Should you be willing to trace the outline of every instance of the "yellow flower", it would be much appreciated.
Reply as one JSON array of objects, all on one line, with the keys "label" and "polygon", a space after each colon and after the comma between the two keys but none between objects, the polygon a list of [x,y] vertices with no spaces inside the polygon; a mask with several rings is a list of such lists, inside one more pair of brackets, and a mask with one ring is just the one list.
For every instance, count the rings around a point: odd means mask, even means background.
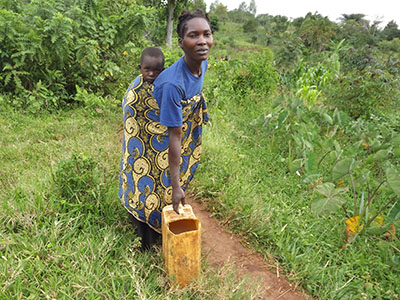
[{"label": "yellow flower", "polygon": [[355,233],[359,232],[363,227],[364,226],[359,224],[360,218],[360,216],[354,216],[356,217],[352,217],[346,220],[345,222],[347,225],[346,232],[350,232]]},{"label": "yellow flower", "polygon": [[123,56],[124,54],[125,56],[129,54],[128,53],[126,50],[123,52]]}]

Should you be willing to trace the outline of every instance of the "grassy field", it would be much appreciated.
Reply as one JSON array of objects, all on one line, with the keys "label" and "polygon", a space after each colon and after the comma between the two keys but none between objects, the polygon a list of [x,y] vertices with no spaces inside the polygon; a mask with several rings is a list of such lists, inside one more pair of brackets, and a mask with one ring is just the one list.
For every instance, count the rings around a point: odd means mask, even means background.
[{"label": "grassy field", "polygon": [[[127,221],[127,215],[117,196],[120,151],[121,115],[119,107],[111,107],[99,113],[83,108],[49,114],[28,115],[2,107],[0,113],[0,298],[13,299],[257,299],[257,289],[248,289],[248,282],[235,279],[233,270],[227,268],[213,272],[204,265],[202,280],[180,291],[173,290],[168,283],[159,252],[142,253],[138,251],[139,241]],[[312,295],[321,299],[399,299],[400,277],[398,263],[392,259],[400,247],[398,238],[391,242],[360,237],[351,246],[341,249],[345,236],[345,216],[339,212],[327,216],[317,215],[310,210],[314,186],[301,184],[298,175],[288,172],[287,161],[288,152],[280,150],[282,143],[272,139],[266,128],[266,118],[279,94],[279,90],[272,91],[266,96],[256,92],[238,90],[234,93],[224,85],[230,85],[231,81],[221,81],[217,70],[213,64],[208,74],[205,92],[208,99],[211,121],[204,131],[204,152],[203,159],[191,190],[228,228],[242,236],[250,246],[274,260],[276,264],[286,270],[289,278],[302,286]],[[239,71],[232,80],[245,80],[248,73]],[[392,121],[400,118],[395,110]]]},{"label": "grassy field", "polygon": [[204,267],[202,280],[178,292],[170,287],[162,263],[161,253],[157,251],[141,253],[138,249],[139,241],[128,222],[126,213],[117,196],[120,149],[120,109],[112,109],[96,116],[83,108],[70,111],[35,116],[4,110],[0,112],[0,161],[1,165],[0,202],[0,299],[255,299],[257,294],[255,290],[248,291],[246,280],[237,281],[232,269],[226,268],[213,272]]}]

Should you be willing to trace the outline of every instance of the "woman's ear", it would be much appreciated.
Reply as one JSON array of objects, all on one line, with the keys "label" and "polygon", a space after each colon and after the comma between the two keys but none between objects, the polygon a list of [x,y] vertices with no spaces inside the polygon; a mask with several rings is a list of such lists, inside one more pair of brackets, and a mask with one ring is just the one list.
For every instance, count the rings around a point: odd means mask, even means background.
[{"label": "woman's ear", "polygon": [[183,44],[182,46],[183,40],[180,36],[178,39],[178,43],[181,48],[182,48]]},{"label": "woman's ear", "polygon": [[141,70],[141,64],[139,64],[138,67],[139,70]]}]

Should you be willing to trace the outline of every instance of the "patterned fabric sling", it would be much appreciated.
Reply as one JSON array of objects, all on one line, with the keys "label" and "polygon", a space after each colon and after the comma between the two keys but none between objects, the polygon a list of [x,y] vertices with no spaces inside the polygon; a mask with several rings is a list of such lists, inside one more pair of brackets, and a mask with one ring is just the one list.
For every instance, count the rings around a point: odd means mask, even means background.
[{"label": "patterned fabric sling", "polygon": [[[171,203],[172,190],[168,164],[168,148],[169,144],[168,127],[160,124],[160,112],[157,102],[152,95],[153,85],[145,81],[140,76],[131,83],[124,97],[123,104],[123,122],[124,126],[123,133],[119,195],[125,206],[132,215],[140,221],[145,222],[157,232],[161,232],[161,216],[162,208]],[[181,186],[185,190],[193,177],[200,160],[202,136],[202,126],[209,120],[203,95],[197,95],[191,99],[181,100],[183,118],[182,133],[182,149],[180,175]]]}]

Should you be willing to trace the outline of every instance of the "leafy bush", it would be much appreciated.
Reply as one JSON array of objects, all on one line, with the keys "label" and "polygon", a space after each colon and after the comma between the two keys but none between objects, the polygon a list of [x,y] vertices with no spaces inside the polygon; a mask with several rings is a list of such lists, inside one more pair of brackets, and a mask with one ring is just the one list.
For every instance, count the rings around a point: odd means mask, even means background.
[{"label": "leafy bush", "polygon": [[346,49],[346,51],[340,52],[340,59],[342,71],[346,72],[356,70],[362,71],[368,68],[374,67],[378,64],[376,48],[371,46],[367,45],[362,47],[356,48],[351,47]]},{"label": "leafy bush", "polygon": [[280,73],[286,77],[291,75],[291,74],[298,64],[301,58],[303,45],[302,40],[298,37],[293,37],[290,35],[285,35],[280,41],[280,45],[276,48],[275,53],[276,53],[275,58],[275,63]]},{"label": "leafy bush", "polygon": [[89,92],[85,89],[78,86],[76,86],[76,90],[77,92],[74,98],[74,100],[78,102],[79,103],[83,103],[85,107],[87,107],[92,112],[94,112],[96,108],[98,111],[102,109],[106,108],[107,104],[108,104],[105,98],[100,95],[97,95]]},{"label": "leafy bush", "polygon": [[210,85],[206,85],[207,90],[212,91],[212,92],[209,96],[210,101],[217,100],[220,94],[233,94],[243,96],[253,92],[257,92],[257,94],[265,96],[275,89],[278,79],[278,74],[272,64],[273,57],[272,52],[268,49],[259,52],[253,53],[248,60],[210,60],[210,70],[215,73],[213,80]]},{"label": "leafy bush", "polygon": [[73,102],[76,91],[75,86],[79,85],[90,91],[97,92],[110,93],[112,89],[107,90],[108,84],[117,82],[123,75],[123,70],[119,66],[125,64],[125,58],[123,54],[130,42],[139,48],[147,43],[144,38],[144,28],[152,22],[151,9],[126,0],[113,1],[108,0],[72,1],[51,0],[20,2],[9,0],[2,1],[4,9],[0,9],[0,90],[15,96],[13,103],[16,107],[29,107],[34,111],[45,109],[49,110],[63,107]]},{"label": "leafy bush", "polygon": [[[398,167],[398,160],[400,156],[400,133],[396,132],[396,125],[383,119],[377,118],[366,121],[362,119],[353,120],[337,109],[333,114],[325,108],[304,106],[303,101],[295,98],[282,98],[276,104],[274,111],[266,117],[266,124],[270,136],[269,141],[270,148],[286,157],[289,172],[297,175],[299,179],[299,184],[303,184],[305,189],[309,189],[313,192],[312,211],[318,215],[325,215],[342,209],[347,220],[342,222],[347,224],[343,247],[347,247],[351,243],[359,236],[367,236],[378,240],[386,236],[388,242],[393,242],[392,248],[396,250],[398,242],[395,235],[400,225],[400,175]],[[398,266],[399,254],[391,254],[389,265]]]},{"label": "leafy bush", "polygon": [[245,67],[240,70],[236,69],[233,79],[233,83],[234,91],[239,93],[252,91],[257,91],[258,94],[266,95],[273,90],[276,86],[278,75],[274,68],[272,64],[273,58],[272,50],[266,49],[260,52],[256,52],[248,62],[244,62],[243,67]]},{"label": "leafy bush", "polygon": [[383,51],[390,54],[391,55],[397,56],[399,59],[400,55],[400,38],[394,38],[393,40],[389,41],[383,41],[379,43],[379,48]]},{"label": "leafy bush", "polygon": [[398,103],[398,88],[396,82],[391,74],[385,71],[377,69],[376,70],[366,69],[367,70],[349,72],[333,81],[329,88],[326,92],[329,104],[346,112],[354,118],[363,117],[369,118],[372,114],[377,114],[385,108],[393,107],[395,103]]},{"label": "leafy bush", "polygon": [[165,59],[165,63],[164,67],[166,68],[170,66],[174,63],[182,56],[183,56],[183,52],[180,48],[176,47],[171,47],[173,48],[164,48],[162,49]]}]

